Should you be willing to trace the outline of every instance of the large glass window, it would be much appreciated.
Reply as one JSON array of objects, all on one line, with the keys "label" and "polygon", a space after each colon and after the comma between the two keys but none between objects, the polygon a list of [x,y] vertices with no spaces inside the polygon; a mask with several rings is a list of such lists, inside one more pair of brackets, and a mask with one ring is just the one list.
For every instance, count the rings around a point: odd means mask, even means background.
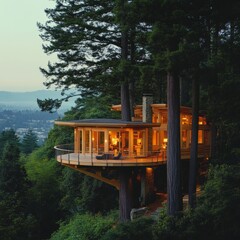
[{"label": "large glass window", "polygon": [[93,131],[92,134],[92,151],[95,153],[102,154],[104,151],[104,135],[105,137],[104,131]]},{"label": "large glass window", "polygon": [[90,130],[85,130],[85,153],[90,153]]},{"label": "large glass window", "polygon": [[83,140],[82,135],[82,130],[79,130],[79,151],[81,154],[83,149],[82,148],[82,138]]},{"label": "large glass window", "polygon": [[120,132],[118,131],[112,130],[110,131],[109,132],[109,151],[114,153],[117,154],[119,152],[120,148]]},{"label": "large glass window", "polygon": [[201,144],[203,143],[203,130],[198,130],[198,143]]},{"label": "large glass window", "polygon": [[123,155],[128,155],[129,153],[129,132],[127,131],[122,131],[120,137],[121,135],[120,140],[121,140],[120,142],[120,146],[121,150],[120,150]]},{"label": "large glass window", "polygon": [[187,130],[183,130],[182,133],[182,147],[184,148],[188,147],[187,144]]},{"label": "large glass window", "polygon": [[144,153],[145,149],[144,150],[145,142],[145,131],[143,130],[135,130],[133,134],[133,150],[135,155],[140,156],[146,154]]}]

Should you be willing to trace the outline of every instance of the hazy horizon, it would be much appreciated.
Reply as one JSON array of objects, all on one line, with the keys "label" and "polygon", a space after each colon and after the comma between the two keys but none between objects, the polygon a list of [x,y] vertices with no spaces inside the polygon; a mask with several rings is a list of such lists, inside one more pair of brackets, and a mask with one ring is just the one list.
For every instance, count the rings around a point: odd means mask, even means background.
[{"label": "hazy horizon", "polygon": [[37,22],[44,23],[46,22],[47,18],[44,11],[45,9],[54,7],[56,1],[44,0],[26,0],[22,1],[16,0],[6,0],[1,2],[0,15],[1,42],[0,47],[0,55],[1,53],[0,64],[1,68],[0,75],[0,91],[25,92],[39,90],[44,90],[46,89],[43,83],[45,79],[38,67],[46,67],[49,61],[53,60],[54,58],[45,54],[43,51],[42,46],[43,42],[39,36],[40,32],[38,31]]}]

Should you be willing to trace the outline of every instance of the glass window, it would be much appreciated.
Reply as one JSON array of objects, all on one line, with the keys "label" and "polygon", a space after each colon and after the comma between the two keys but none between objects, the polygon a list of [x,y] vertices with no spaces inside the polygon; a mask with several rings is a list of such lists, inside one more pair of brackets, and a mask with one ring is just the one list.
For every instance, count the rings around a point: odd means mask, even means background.
[{"label": "glass window", "polygon": [[201,144],[203,143],[203,130],[198,130],[198,143]]},{"label": "glass window", "polygon": [[90,153],[90,130],[85,130],[85,153]]}]

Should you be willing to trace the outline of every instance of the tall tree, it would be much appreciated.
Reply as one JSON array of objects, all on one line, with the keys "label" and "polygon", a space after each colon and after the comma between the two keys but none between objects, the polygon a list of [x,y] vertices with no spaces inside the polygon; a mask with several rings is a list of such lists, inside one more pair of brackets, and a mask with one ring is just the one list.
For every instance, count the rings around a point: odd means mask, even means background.
[{"label": "tall tree", "polygon": [[194,76],[196,77],[193,79],[192,88],[192,121],[191,142],[190,158],[189,169],[189,193],[188,191],[189,199],[189,204],[192,209],[196,206],[196,195],[197,175],[198,154],[198,128],[199,116],[198,118],[199,110],[199,83],[198,76]]},{"label": "tall tree", "polygon": [[153,29],[151,35],[151,51],[156,65],[161,72],[167,76],[167,89],[168,111],[168,137],[167,160],[167,180],[168,202],[168,215],[175,215],[182,210],[181,176],[180,139],[180,99],[179,76],[183,73],[186,53],[186,45],[185,36],[187,32],[187,28],[185,23],[187,15],[186,16],[184,1],[152,1],[153,16],[155,16]]},{"label": "tall tree", "polygon": [[37,142],[38,140],[36,133],[33,132],[32,129],[29,129],[27,133],[24,136],[21,143],[21,151],[26,154],[29,154],[34,151],[33,150],[37,148],[38,146]]},{"label": "tall tree", "polygon": [[13,143],[12,139],[10,139],[10,142],[6,142],[4,145],[1,159],[0,160],[0,221],[0,233],[1,239],[7,240],[8,239],[28,239],[29,234],[31,234],[32,227],[34,223],[33,218],[28,214],[27,201],[27,185],[26,174],[19,162],[19,157],[20,151],[17,143]]},{"label": "tall tree", "polygon": [[[147,37],[143,33],[149,31],[147,25],[138,19],[139,12],[138,1],[124,1],[120,0],[110,1],[91,0],[77,1],[69,1],[57,0],[56,5],[54,9],[46,9],[46,13],[49,20],[44,24],[38,24],[41,36],[44,41],[43,50],[48,54],[56,54],[57,58],[56,63],[49,63],[47,68],[41,68],[42,73],[48,78],[45,83],[46,87],[54,86],[62,91],[63,96],[62,99],[52,99],[38,100],[38,103],[42,110],[49,111],[56,109],[61,105],[61,102],[76,94],[82,97],[89,95],[109,95],[120,100],[121,93],[123,94],[127,104],[125,108],[128,120],[129,118],[129,90],[131,94],[131,105],[135,103],[134,96],[136,82],[141,74],[137,66],[150,59],[148,53],[145,47]],[[69,88],[73,91],[68,92]]]},{"label": "tall tree", "polygon": [[[54,85],[62,90],[63,95],[66,94],[62,100],[67,99],[75,94],[81,96],[88,94],[108,94],[113,93],[116,98],[116,90],[120,87],[116,71],[121,55],[120,51],[121,45],[120,33],[115,22],[115,17],[113,11],[114,5],[114,1],[87,0],[81,1],[69,1],[57,0],[56,5],[54,9],[46,9],[46,13],[49,19],[45,25],[39,24],[39,28],[42,33],[41,36],[45,43],[43,47],[45,52],[49,54],[56,53],[58,58],[55,64],[48,63],[48,69],[41,68],[42,73],[49,79],[44,83],[48,87]],[[62,103],[58,100],[52,101],[50,100],[42,101],[38,100],[39,104],[43,110],[48,110],[54,107],[57,108]],[[74,88],[74,93],[66,93],[69,88]],[[120,96],[120,92],[117,90],[117,96]]]},{"label": "tall tree", "polygon": [[180,155],[180,97],[179,80],[178,76],[175,76],[168,72],[167,82],[168,86],[167,94],[168,98],[167,105],[168,103],[168,137],[167,160],[167,182],[168,204],[168,215],[175,215],[182,210],[181,174]]}]

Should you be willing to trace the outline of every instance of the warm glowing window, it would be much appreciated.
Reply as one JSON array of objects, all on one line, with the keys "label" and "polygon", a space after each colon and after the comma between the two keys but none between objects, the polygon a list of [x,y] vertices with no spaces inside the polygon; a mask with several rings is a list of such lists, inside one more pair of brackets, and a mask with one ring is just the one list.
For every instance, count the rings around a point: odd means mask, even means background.
[{"label": "warm glowing window", "polygon": [[198,143],[201,144],[203,143],[203,130],[199,130],[198,133]]},{"label": "warm glowing window", "polygon": [[117,148],[119,147],[118,144],[119,146],[120,133],[117,131],[109,131],[109,139],[110,147],[109,145],[110,149],[108,150],[114,150],[112,149]]},{"label": "warm glowing window", "polygon": [[189,115],[182,115],[182,120],[181,118],[182,122],[182,125],[187,125],[191,124],[191,116]]},{"label": "warm glowing window", "polygon": [[187,147],[187,130],[183,130],[182,133],[182,147]]},{"label": "warm glowing window", "polygon": [[85,153],[89,153],[90,151],[90,131],[89,130],[85,130]]},{"label": "warm glowing window", "polygon": [[199,117],[199,125],[206,125],[206,118],[204,117]]},{"label": "warm glowing window", "polygon": [[161,116],[161,123],[163,124],[167,124],[167,114],[165,113],[164,112]]}]

